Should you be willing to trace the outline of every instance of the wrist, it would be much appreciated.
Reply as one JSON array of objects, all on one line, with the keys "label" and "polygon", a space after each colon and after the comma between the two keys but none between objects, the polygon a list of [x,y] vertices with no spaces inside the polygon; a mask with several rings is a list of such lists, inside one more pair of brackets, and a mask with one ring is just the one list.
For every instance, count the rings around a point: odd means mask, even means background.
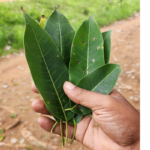
[{"label": "wrist", "polygon": [[137,142],[136,142],[133,148],[133,150],[140,150],[140,140]]},{"label": "wrist", "polygon": [[138,132],[139,134],[138,138],[139,137],[137,141],[133,150],[141,150],[141,113],[140,115],[139,119],[140,117],[140,122],[139,131]]},{"label": "wrist", "polygon": [[141,113],[139,116],[139,124],[137,132],[138,133],[137,137],[137,141],[136,139],[137,143],[136,141],[133,147],[133,150],[141,150]]}]

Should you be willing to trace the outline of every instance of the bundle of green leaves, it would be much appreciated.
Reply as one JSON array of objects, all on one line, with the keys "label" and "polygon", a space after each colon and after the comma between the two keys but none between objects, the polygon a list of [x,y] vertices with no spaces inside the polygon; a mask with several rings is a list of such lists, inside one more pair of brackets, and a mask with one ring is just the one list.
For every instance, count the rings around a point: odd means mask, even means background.
[{"label": "bundle of green leaves", "polygon": [[[76,104],[70,100],[65,94],[63,90],[63,85],[65,81],[69,81],[78,86],[79,87],[92,91],[104,94],[109,94],[112,90],[116,83],[118,77],[121,71],[120,65],[116,64],[111,64],[109,63],[111,47],[111,34],[112,30],[101,33],[100,29],[95,21],[92,16],[83,22],[75,34],[74,30],[64,15],[57,10],[56,6],[54,12],[50,16],[47,21],[43,15],[42,15],[40,23],[38,23],[32,18],[22,9],[24,16],[26,24],[24,39],[25,53],[26,57],[31,73],[32,77],[37,88],[39,92],[43,98],[48,111],[54,116],[56,122],[50,131],[52,132],[56,125],[60,122],[60,126],[62,141],[62,146],[64,146],[64,142],[68,140],[68,123],[74,125],[74,134],[70,144],[73,142],[76,131],[76,127],[77,123],[79,123],[83,116],[92,115],[92,110],[81,105]],[[62,126],[62,122],[66,122],[66,139],[63,138]]]}]

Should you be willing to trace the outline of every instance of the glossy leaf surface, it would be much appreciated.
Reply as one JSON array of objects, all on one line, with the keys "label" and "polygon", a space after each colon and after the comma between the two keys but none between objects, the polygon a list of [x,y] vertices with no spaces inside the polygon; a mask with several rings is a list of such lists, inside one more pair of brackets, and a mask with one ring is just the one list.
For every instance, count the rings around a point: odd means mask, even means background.
[{"label": "glossy leaf surface", "polygon": [[108,30],[110,31],[103,32],[102,34],[104,42],[104,54],[105,64],[108,64],[110,59],[111,49],[111,36],[112,30]]},{"label": "glossy leaf surface", "polygon": [[[69,81],[76,85],[79,81],[82,78],[87,75],[94,70],[99,67],[105,64],[104,59],[103,40],[102,35],[98,26],[95,22],[95,21],[91,16],[88,20],[84,21],[78,30],[74,38],[71,51],[71,58],[69,68]],[[71,101],[70,102],[70,106],[71,108],[76,104]]]},{"label": "glossy leaf surface", "polygon": [[[119,65],[115,64],[107,64],[103,66],[98,68],[92,72],[87,75],[87,76],[80,80],[80,82],[76,85],[84,89],[91,91],[108,95],[113,89],[117,81],[119,75],[121,71],[121,69]],[[80,105],[76,105],[78,106],[72,110],[75,113],[83,115],[88,114],[92,111],[90,109]]]},{"label": "glossy leaf surface", "polygon": [[[45,30],[41,28],[39,24],[31,18],[28,14],[24,13],[24,15],[26,23],[26,27],[24,39],[25,51],[26,58],[35,84],[38,90],[42,96],[47,106],[55,117],[60,119],[64,121],[70,120],[73,118],[74,114],[70,111],[68,111],[69,115],[67,115],[66,114],[64,110],[66,107],[69,100],[65,94],[63,90],[63,85],[66,80],[68,80],[69,77],[67,68],[62,58],[60,53],[52,39]],[[71,117],[67,119],[67,116]]]},{"label": "glossy leaf surface", "polygon": [[55,119],[57,121],[59,121],[59,118],[56,118],[55,116],[51,111],[47,105],[46,108],[49,112]]},{"label": "glossy leaf surface", "polygon": [[50,16],[48,19],[46,24],[45,29],[52,38],[55,43],[57,46],[68,68],[69,65],[70,57],[71,44],[74,36],[74,31],[70,24],[64,15],[57,10],[55,10]]},{"label": "glossy leaf surface", "polygon": [[74,38],[71,50],[71,58],[69,68],[69,78],[72,83],[76,85],[79,80],[95,69],[105,64],[104,59],[103,40],[102,35],[98,26],[92,17],[91,16],[88,20],[84,21],[78,30]]}]

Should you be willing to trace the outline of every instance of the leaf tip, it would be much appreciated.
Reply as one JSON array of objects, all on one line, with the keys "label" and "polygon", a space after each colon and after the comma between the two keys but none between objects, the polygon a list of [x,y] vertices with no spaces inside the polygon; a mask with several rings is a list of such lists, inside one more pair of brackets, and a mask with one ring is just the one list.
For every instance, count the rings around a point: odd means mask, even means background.
[{"label": "leaf tip", "polygon": [[94,18],[95,14],[94,14],[89,17],[90,18]]},{"label": "leaf tip", "polygon": [[21,10],[23,13],[27,13],[26,12],[21,5]]},{"label": "leaf tip", "polygon": [[57,10],[57,8],[59,7],[55,6],[55,10]]},{"label": "leaf tip", "polygon": [[41,15],[41,18],[45,18],[45,16],[43,15]]}]

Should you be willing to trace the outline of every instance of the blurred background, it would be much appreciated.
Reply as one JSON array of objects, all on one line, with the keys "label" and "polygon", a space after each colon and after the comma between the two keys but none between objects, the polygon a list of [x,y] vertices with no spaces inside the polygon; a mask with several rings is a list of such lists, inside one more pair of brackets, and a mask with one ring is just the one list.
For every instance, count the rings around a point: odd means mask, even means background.
[{"label": "blurred background", "polygon": [[94,14],[95,14],[95,18],[97,22],[100,27],[111,24],[112,23],[117,20],[126,19],[131,15],[140,10],[139,0],[93,0],[95,1],[90,0],[84,1],[86,0],[47,0],[17,1],[5,2],[8,0],[0,0],[1,1],[0,6],[0,55],[4,55],[9,53],[16,52],[23,48],[23,33],[25,28],[25,24],[23,16],[20,10],[21,6],[25,9],[27,13],[31,15],[32,17],[38,21],[40,20],[40,16],[44,14],[47,19],[54,9],[54,6],[57,5],[59,10],[66,16],[75,30],[77,30],[80,24],[88,17]]},{"label": "blurred background", "polygon": [[[77,30],[82,22],[94,13],[95,17],[94,17],[102,32],[113,29],[112,36],[112,49],[110,62],[120,64],[122,68],[122,71],[116,84],[115,88],[124,95],[129,102],[140,112],[140,0],[66,0],[24,0],[18,1],[0,0],[0,150],[47,150],[60,150],[61,148],[60,138],[41,129],[36,122],[39,115],[32,111],[31,104],[35,99],[42,99],[39,94],[34,94],[31,90],[31,84],[32,80],[28,66],[24,55],[23,44],[23,38],[25,27],[25,22],[22,14],[20,10],[21,6],[26,10],[26,12],[39,22],[41,15],[45,15],[46,19],[53,11],[55,6],[58,6],[58,10],[65,15],[75,30]],[[86,150],[88,149],[76,141],[71,145],[64,148],[66,150]]]}]

